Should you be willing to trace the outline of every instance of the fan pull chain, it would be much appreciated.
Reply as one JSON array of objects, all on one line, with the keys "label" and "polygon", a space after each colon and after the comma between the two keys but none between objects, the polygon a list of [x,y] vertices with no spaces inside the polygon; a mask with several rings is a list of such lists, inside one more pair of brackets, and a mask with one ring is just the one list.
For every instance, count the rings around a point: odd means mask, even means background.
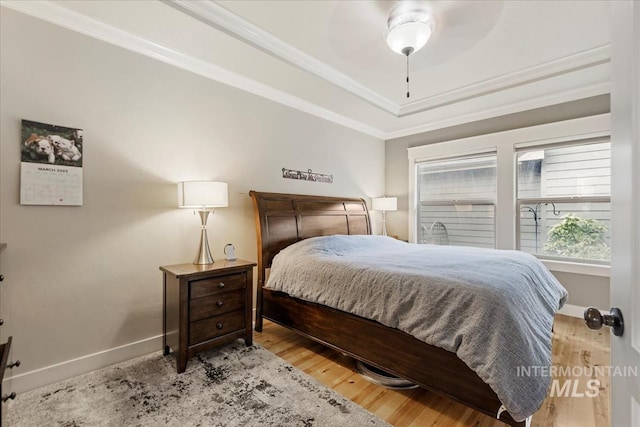
[{"label": "fan pull chain", "polygon": [[411,97],[410,96],[409,87],[409,55],[406,55],[407,61],[407,71],[406,69],[407,75],[406,79],[407,87],[407,98]]}]

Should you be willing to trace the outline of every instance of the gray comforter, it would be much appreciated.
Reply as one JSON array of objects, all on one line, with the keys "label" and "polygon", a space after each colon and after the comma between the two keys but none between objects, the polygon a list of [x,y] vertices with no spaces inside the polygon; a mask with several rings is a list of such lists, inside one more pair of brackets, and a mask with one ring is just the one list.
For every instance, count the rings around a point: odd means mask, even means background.
[{"label": "gray comforter", "polygon": [[551,332],[554,313],[565,303],[567,292],[554,277],[534,256],[518,251],[493,250],[462,247],[409,244],[384,236],[330,236],[306,239],[286,248],[275,257],[267,284],[268,288],[281,291],[304,300],[315,302],[377,321],[384,325],[404,331],[427,343],[455,353],[490,386],[516,421],[521,421],[536,411],[543,401],[551,379],[546,376],[522,376],[518,366],[551,366]]}]

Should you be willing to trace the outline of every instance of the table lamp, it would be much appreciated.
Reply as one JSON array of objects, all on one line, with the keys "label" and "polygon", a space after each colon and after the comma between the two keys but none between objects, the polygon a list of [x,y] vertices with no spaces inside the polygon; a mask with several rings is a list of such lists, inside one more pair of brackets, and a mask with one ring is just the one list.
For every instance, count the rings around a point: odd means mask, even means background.
[{"label": "table lamp", "polygon": [[381,197],[379,198],[372,198],[372,210],[378,211],[382,211],[383,223],[383,235],[387,237],[386,224],[386,211],[397,211],[397,197]]},{"label": "table lamp", "polygon": [[211,181],[186,181],[178,183],[178,207],[196,209],[200,215],[201,223],[201,230],[200,243],[196,257],[193,264],[213,264],[214,262],[210,250],[207,236],[206,225],[209,214],[213,212],[215,207],[224,207],[228,206],[228,192],[227,183]]}]

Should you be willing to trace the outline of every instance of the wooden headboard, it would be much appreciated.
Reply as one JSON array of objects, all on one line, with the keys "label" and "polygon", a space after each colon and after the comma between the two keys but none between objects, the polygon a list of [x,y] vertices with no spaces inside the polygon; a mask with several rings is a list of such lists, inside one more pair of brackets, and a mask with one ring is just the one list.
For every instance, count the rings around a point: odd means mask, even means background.
[{"label": "wooden headboard", "polygon": [[265,270],[270,267],[273,259],[280,250],[296,242],[309,237],[340,234],[346,235],[361,234],[371,234],[370,220],[366,204],[363,199],[273,193],[250,191],[254,207],[257,235],[258,257],[258,285],[264,284]]}]

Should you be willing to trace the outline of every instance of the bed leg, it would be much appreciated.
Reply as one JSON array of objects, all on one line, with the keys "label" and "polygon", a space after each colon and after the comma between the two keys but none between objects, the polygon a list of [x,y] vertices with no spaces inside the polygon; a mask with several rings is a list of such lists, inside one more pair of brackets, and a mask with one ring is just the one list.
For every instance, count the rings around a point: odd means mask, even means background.
[{"label": "bed leg", "polygon": [[258,287],[256,297],[256,303],[255,324],[255,332],[262,332],[263,328],[263,280],[259,278],[258,283]]}]

